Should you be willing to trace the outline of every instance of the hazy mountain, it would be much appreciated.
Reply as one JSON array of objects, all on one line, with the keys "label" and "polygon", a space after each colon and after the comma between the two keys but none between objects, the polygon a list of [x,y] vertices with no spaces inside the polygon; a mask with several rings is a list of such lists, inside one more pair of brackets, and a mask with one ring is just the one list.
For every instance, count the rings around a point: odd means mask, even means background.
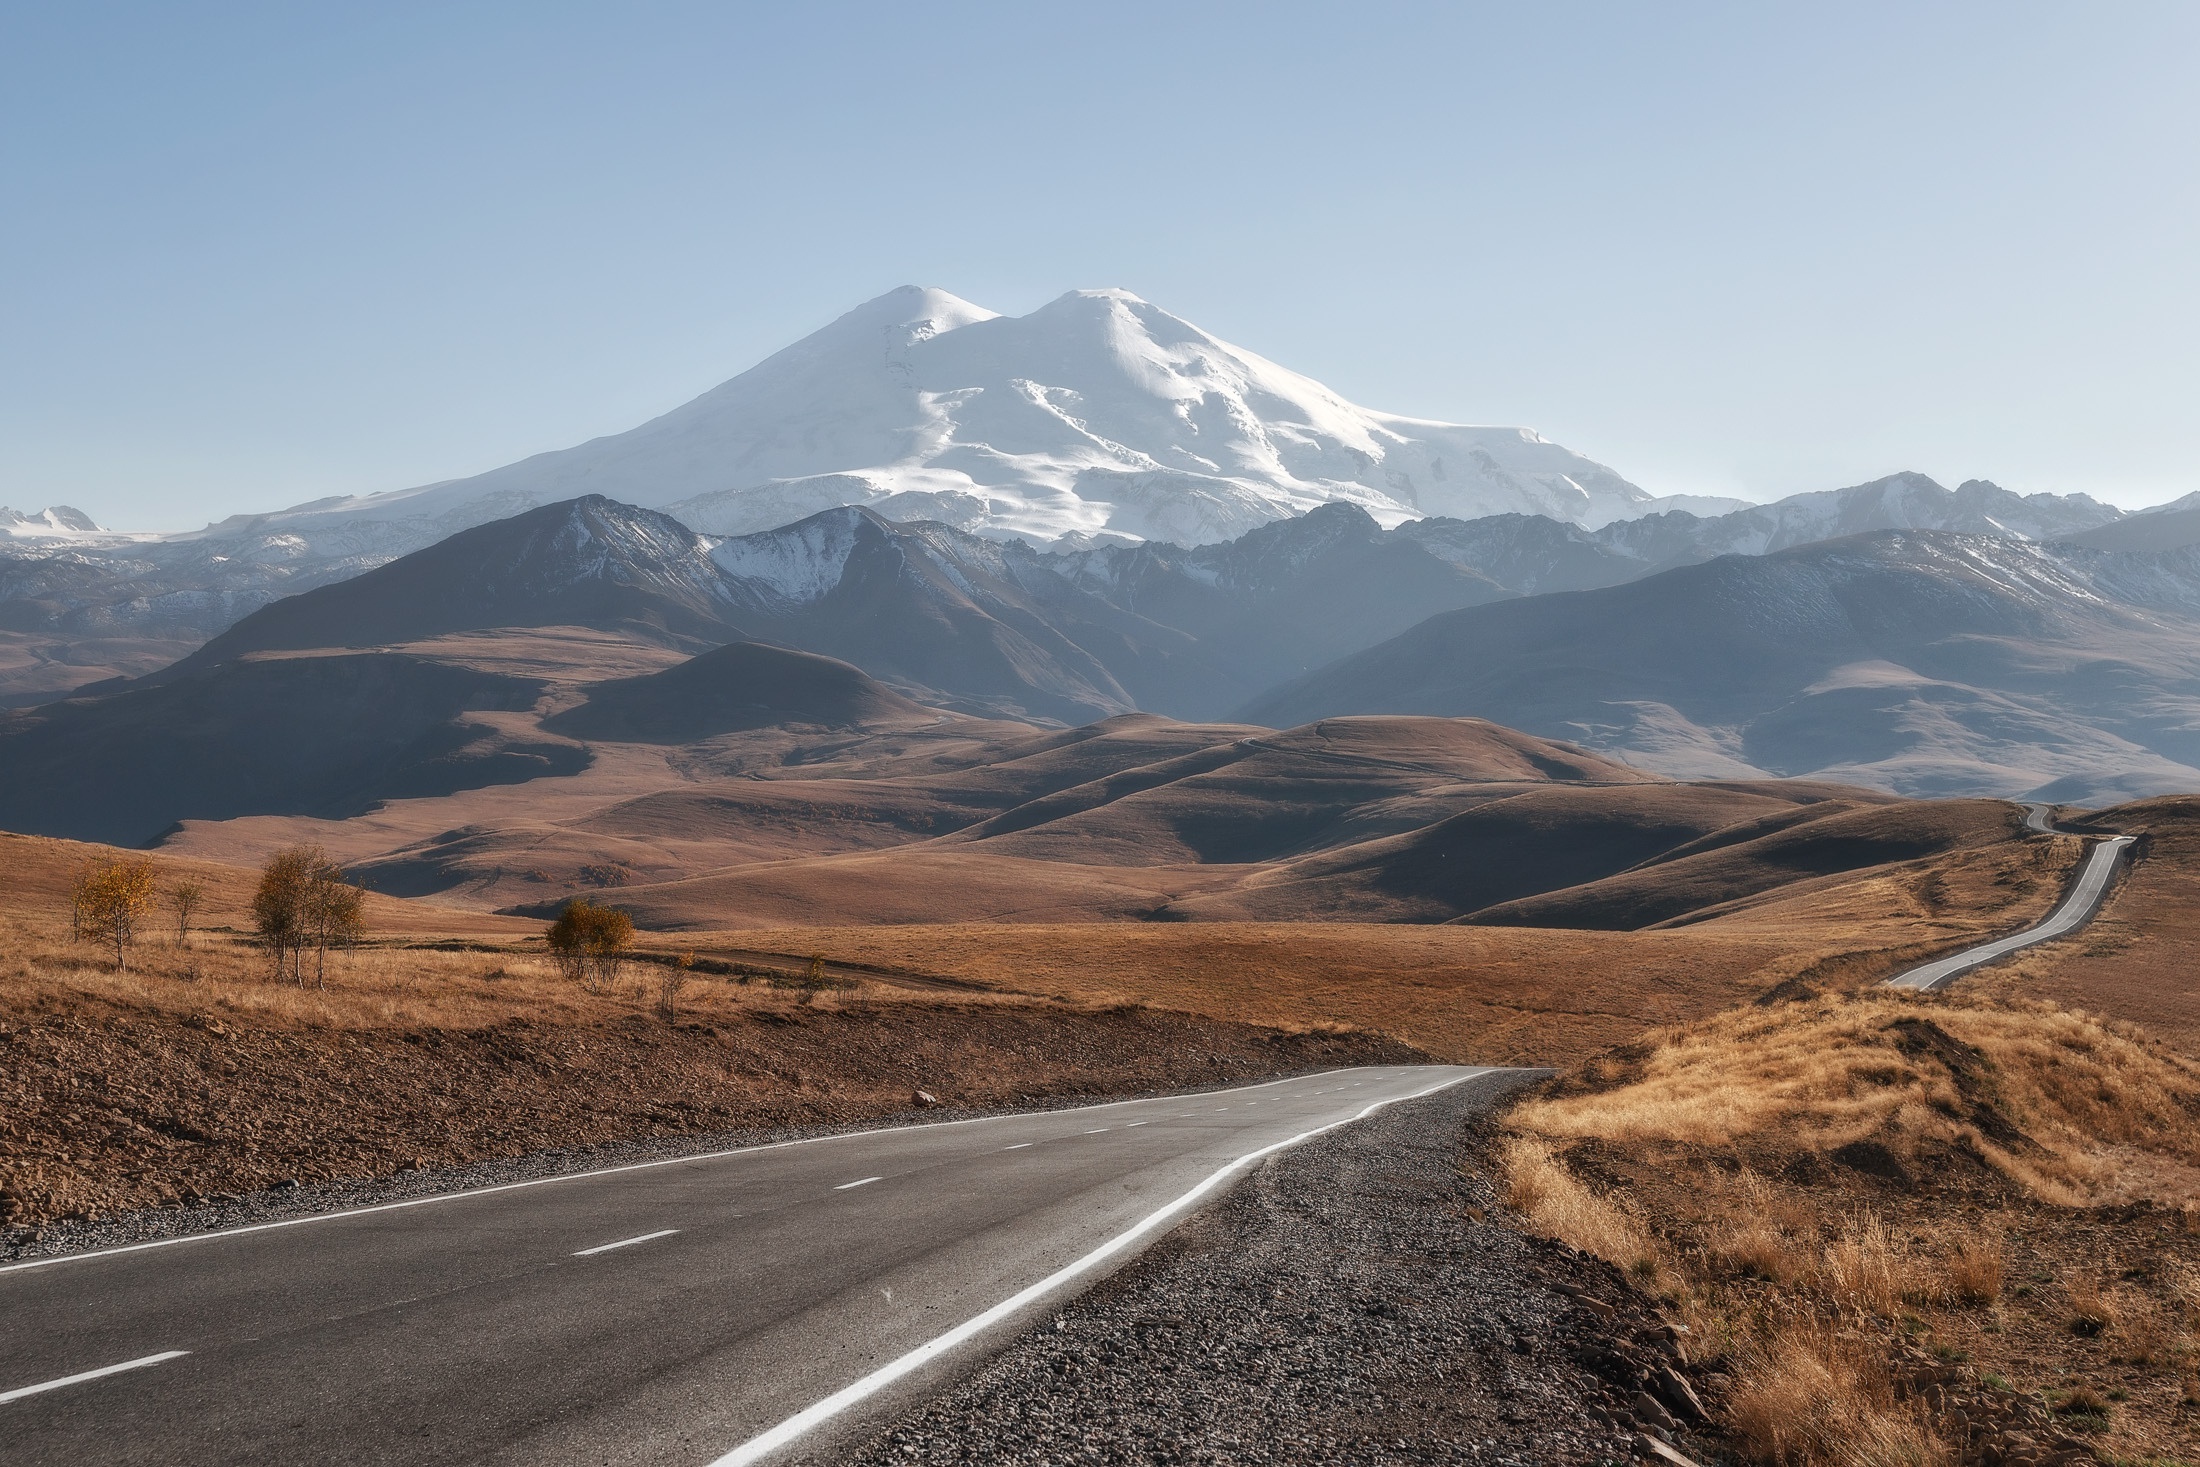
[{"label": "hazy mountain", "polygon": [[2144,556],[1932,532],[1883,532],[1752,557],[1730,556],[1609,588],[1506,601],[1439,615],[1399,636],[1251,702],[1242,717],[1279,726],[1342,712],[1472,715],[1580,743],[1658,771],[1693,777],[1816,776],[1917,794],[2026,793],[2081,800],[2200,786],[2200,550]]},{"label": "hazy mountain", "polygon": [[629,632],[647,640],[700,648],[740,637],[722,576],[710,558],[711,541],[663,515],[594,496],[538,509],[470,530],[352,578],[274,602],[242,620],[174,669],[178,673],[225,662],[254,651],[390,645],[478,628],[571,625]]},{"label": "hazy mountain", "polygon": [[2131,514],[2118,520],[2058,537],[2075,544],[2101,549],[2147,552],[2169,551],[2200,543],[2200,491],[2170,503]]},{"label": "hazy mountain", "polygon": [[828,510],[778,530],[724,539],[696,534],[661,514],[592,496],[476,528],[362,575],[269,604],[158,677],[165,681],[257,651],[388,646],[487,628],[586,626],[686,649],[751,638],[839,659],[937,706],[1074,723],[1140,708],[1191,717],[1222,710],[1288,677],[1402,630],[1432,613],[1506,594],[1499,585],[1384,531],[1362,510],[1341,504],[1196,552],[1152,544],[1055,555],[930,524],[893,524],[860,507]]}]

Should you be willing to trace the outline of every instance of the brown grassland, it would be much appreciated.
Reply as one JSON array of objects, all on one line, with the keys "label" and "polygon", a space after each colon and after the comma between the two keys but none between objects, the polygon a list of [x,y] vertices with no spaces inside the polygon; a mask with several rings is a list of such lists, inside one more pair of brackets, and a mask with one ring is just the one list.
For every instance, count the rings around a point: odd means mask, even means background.
[{"label": "brown grassland", "polygon": [[1512,1202],[1535,1228],[1620,1265],[1667,1304],[1735,1448],[1752,1461],[1785,1464],[2049,1460],[2057,1451],[2117,1462],[2189,1460],[2200,1429],[2200,1065],[2136,1027],[2033,1001],[1975,993],[1916,995],[1883,990],[1777,999],[1674,1028],[1608,1054],[1511,1112],[1505,1158]]},{"label": "brown grassland", "polygon": [[[155,854],[164,881],[187,875],[208,890],[199,933],[180,944],[155,926],[126,975],[68,936],[68,886],[92,847],[0,835],[0,1221],[22,1226],[253,1188],[644,1137],[858,1120],[908,1110],[918,1089],[967,1107],[1195,1084],[1330,1064],[1415,1058],[1552,1065],[1567,1072],[1509,1115],[1503,1153],[1512,1201],[1528,1225],[1621,1265],[1680,1325],[1727,1451],[1771,1465],[2054,1461],[2190,1462],[2200,1439],[2200,1006],[2188,957],[2200,944],[2200,802],[2157,801],[2117,813],[2148,841],[2093,928],[1934,997],[1876,988],[1903,966],[2038,919],[2058,896],[2082,847],[2069,837],[2014,838],[1848,873],[1799,872],[1650,931],[1356,922],[1053,922],[862,925],[862,891],[842,892],[816,925],[642,933],[643,961],[608,995],[563,982],[542,954],[543,923],[374,896],[367,945],[338,955],[326,991],[275,984],[246,933],[252,870]],[[825,961],[823,987],[795,980],[811,954]]]},{"label": "brown grassland", "polygon": [[[641,946],[668,963],[691,953],[697,970],[638,963],[616,993],[592,995],[559,980],[541,955],[543,923],[377,896],[367,902],[368,946],[336,956],[326,991],[276,983],[248,939],[251,869],[154,854],[163,882],[186,876],[206,888],[197,932],[181,946],[154,919],[127,975],[67,937],[68,888],[85,859],[116,853],[60,841],[0,835],[9,880],[0,936],[0,1218],[21,1225],[317,1176],[358,1175],[635,1136],[851,1119],[906,1109],[917,1089],[966,1105],[1184,1084],[1374,1057],[1570,1064],[1655,1026],[1700,1018],[1802,975],[1852,983],[2047,907],[2068,861],[2055,842],[2011,842],[1807,887],[1795,900],[1821,915],[1746,911],[1679,930],[1641,934],[1362,923],[1084,923],[1060,926],[817,927],[643,936]],[[836,985],[822,992],[731,979],[760,950],[783,973],[824,957]],[[669,1021],[660,1007],[667,975],[680,975]]]}]

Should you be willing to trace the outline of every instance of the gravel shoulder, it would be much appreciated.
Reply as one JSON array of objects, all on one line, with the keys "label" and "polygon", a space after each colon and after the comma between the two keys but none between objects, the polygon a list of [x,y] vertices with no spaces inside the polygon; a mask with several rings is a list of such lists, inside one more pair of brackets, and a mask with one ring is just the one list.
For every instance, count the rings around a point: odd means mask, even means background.
[{"label": "gravel shoulder", "polygon": [[[1482,1112],[1532,1072],[1491,1076],[1391,1109],[1280,1155],[1132,1264],[1029,1330],[958,1386],[880,1433],[849,1460],[867,1467],[895,1464],[1537,1464],[1622,1462],[1650,1447],[1637,1430],[1686,1409],[1673,1338],[1606,1264],[1506,1226],[1491,1180],[1477,1160],[1487,1141]],[[1679,1399],[1670,1408],[1649,1393],[1663,1390]]]}]

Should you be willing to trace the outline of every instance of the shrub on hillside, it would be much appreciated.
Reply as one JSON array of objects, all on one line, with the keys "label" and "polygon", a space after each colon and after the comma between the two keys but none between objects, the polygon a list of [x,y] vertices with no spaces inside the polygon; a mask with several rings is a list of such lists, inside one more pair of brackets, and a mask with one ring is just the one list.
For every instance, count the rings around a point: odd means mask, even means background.
[{"label": "shrub on hillside", "polygon": [[634,935],[633,923],[625,912],[576,899],[568,904],[544,935],[550,954],[562,974],[591,994],[611,992],[623,970]]}]

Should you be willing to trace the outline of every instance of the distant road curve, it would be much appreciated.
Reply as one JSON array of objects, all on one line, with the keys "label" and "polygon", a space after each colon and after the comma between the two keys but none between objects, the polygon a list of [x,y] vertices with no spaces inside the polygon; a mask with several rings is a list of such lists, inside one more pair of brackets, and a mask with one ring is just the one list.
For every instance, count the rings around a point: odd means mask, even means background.
[{"label": "distant road curve", "polygon": [[[2136,839],[2130,836],[2118,836],[2100,840],[2088,853],[2077,878],[2063,900],[2045,920],[2032,928],[1968,949],[1921,966],[1888,980],[1888,986],[1921,991],[1937,991],[1970,972],[2011,954],[2064,935],[2088,923],[2101,904],[2122,854]],[[2040,833],[2055,833],[2049,804],[2025,801],[2025,829]]]}]

